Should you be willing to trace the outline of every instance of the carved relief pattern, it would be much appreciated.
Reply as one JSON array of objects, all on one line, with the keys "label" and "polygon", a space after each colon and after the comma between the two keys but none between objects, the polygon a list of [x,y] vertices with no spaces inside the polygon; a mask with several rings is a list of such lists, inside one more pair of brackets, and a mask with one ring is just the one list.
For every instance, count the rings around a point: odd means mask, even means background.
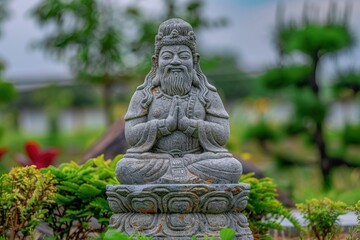
[{"label": "carved relief pattern", "polygon": [[230,211],[237,212],[241,212],[246,206],[248,198],[249,188],[248,184],[229,184],[215,185],[195,184],[187,185],[183,184],[161,185],[119,185],[113,186],[111,185],[107,187],[107,194],[110,207],[113,213],[124,213],[128,212],[145,213],[207,213],[214,214],[225,213]]},{"label": "carved relief pattern", "polygon": [[148,185],[107,185],[107,194],[110,207],[114,214],[110,220],[110,226],[128,234],[135,234],[139,232],[153,236],[154,239],[164,239],[170,236],[177,239],[188,239],[192,236],[197,236],[197,239],[202,239],[205,234],[219,238],[219,231],[223,228],[231,228],[236,230],[237,239],[241,239],[248,240],[253,239],[246,217],[241,212],[246,207],[250,186],[247,184],[241,183],[237,184],[170,184]]}]

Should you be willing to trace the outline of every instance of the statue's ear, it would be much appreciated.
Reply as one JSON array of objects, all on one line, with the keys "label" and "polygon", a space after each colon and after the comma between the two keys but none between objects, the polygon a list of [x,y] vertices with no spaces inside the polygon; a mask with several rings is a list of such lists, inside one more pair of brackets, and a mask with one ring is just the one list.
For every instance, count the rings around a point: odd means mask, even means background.
[{"label": "statue's ear", "polygon": [[195,55],[194,64],[198,64],[200,61],[200,54],[199,53],[195,53]]},{"label": "statue's ear", "polygon": [[156,56],[154,55],[152,55],[152,64],[153,68],[156,68],[157,67],[156,62]]}]

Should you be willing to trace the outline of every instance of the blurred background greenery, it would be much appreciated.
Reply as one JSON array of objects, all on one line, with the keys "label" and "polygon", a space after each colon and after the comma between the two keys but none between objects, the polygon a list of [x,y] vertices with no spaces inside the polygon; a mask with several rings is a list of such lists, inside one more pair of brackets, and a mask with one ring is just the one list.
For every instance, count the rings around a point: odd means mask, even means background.
[{"label": "blurred background greenery", "polygon": [[[149,1],[73,0],[37,0],[30,4],[25,17],[28,21],[32,21],[41,34],[38,39],[26,39],[33,51],[44,53],[67,68],[68,73],[41,74],[17,73],[16,64],[10,66],[11,74],[7,74],[7,59],[3,57],[0,66],[0,148],[0,173],[7,171],[18,164],[19,155],[23,154],[26,141],[35,140],[44,148],[56,147],[61,151],[55,164],[73,160],[80,161],[86,150],[118,119],[126,112],[128,102],[134,90],[143,80],[150,68],[154,39],[159,24],[169,17],[180,17],[191,23],[197,33],[202,70],[217,88],[231,116],[231,136],[227,147],[238,156],[252,163],[275,181],[281,189],[289,194],[295,202],[326,196],[353,204],[360,198],[360,71],[360,59],[351,54],[357,50],[359,28],[353,24],[352,11],[360,10],[360,4],[354,1],[343,4],[323,0],[315,3],[308,1],[293,13],[291,7],[295,1],[280,1],[266,0],[252,1],[242,0],[238,1],[168,0]],[[236,10],[223,15],[221,9],[240,5],[250,12],[260,8],[257,16],[272,19],[273,26],[266,25],[269,31],[262,41],[271,47],[273,55],[267,63],[245,65],[246,59],[231,48],[236,44],[248,49],[246,38],[260,24],[252,17],[236,15]],[[4,29],[15,13],[11,0],[0,0],[0,30]],[[256,55],[268,54],[255,38],[256,48],[248,50]],[[215,41],[222,42],[225,48],[211,49],[209,43]],[[247,25],[246,29],[237,29],[231,26],[238,26],[238,21]],[[8,31],[26,31],[18,28]],[[267,6],[273,11],[265,12]]]}]

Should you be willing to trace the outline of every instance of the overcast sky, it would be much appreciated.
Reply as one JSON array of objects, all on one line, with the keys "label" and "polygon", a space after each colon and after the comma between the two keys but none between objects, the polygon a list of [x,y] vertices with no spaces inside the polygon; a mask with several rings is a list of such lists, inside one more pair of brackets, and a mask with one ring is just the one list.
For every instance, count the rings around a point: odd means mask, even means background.
[{"label": "overcast sky", "polygon": [[[242,67],[251,71],[258,71],[274,62],[277,58],[272,43],[272,33],[274,29],[277,0],[205,0],[205,15],[228,17],[229,25],[225,28],[208,30],[198,33],[198,43],[203,50],[226,51],[237,55]],[[43,32],[29,16],[28,12],[39,0],[10,0],[11,18],[3,24],[3,35],[0,41],[0,55],[7,63],[6,76],[10,78],[17,78],[27,76],[54,75],[69,76],[69,71],[66,64],[58,62],[38,49],[33,49],[30,44],[41,37]],[[360,48],[358,44],[354,49],[343,55],[336,61],[326,62],[324,69],[331,72],[335,66],[345,67],[354,66],[360,68]],[[286,18],[300,18],[304,4],[304,0],[283,0],[286,12]],[[352,0],[351,28],[359,41],[360,39],[360,0]],[[306,0],[307,3],[313,5],[312,9],[319,8],[319,15],[325,15],[329,5],[329,0]],[[154,8],[159,0],[139,0],[147,8]],[[347,0],[336,0],[341,9]]]}]

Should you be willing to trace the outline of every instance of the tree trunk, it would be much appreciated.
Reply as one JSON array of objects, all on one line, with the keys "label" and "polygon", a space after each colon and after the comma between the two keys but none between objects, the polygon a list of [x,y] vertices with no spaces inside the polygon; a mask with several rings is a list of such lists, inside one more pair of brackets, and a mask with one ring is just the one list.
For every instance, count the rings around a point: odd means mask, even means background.
[{"label": "tree trunk", "polygon": [[52,146],[57,146],[59,142],[59,127],[60,129],[59,122],[59,110],[55,109],[49,109],[47,115],[48,113],[48,143]]},{"label": "tree trunk", "polygon": [[112,106],[113,108],[112,99],[112,83],[110,79],[106,79],[104,82],[103,87],[103,96],[104,110],[106,126],[109,127],[113,123],[113,119]]},{"label": "tree trunk", "polygon": [[[332,187],[331,176],[331,166],[330,159],[327,154],[327,150],[326,143],[324,137],[323,127],[324,123],[323,121],[315,122],[315,128],[314,137],[316,144],[317,149],[319,156],[319,162],[321,169],[322,176],[323,182],[323,190],[328,190]],[[318,65],[320,58],[318,54],[313,55],[313,63],[312,61],[313,66],[310,78],[310,83],[311,89],[317,98],[320,102],[320,88],[318,84],[317,77],[317,71]]]}]

